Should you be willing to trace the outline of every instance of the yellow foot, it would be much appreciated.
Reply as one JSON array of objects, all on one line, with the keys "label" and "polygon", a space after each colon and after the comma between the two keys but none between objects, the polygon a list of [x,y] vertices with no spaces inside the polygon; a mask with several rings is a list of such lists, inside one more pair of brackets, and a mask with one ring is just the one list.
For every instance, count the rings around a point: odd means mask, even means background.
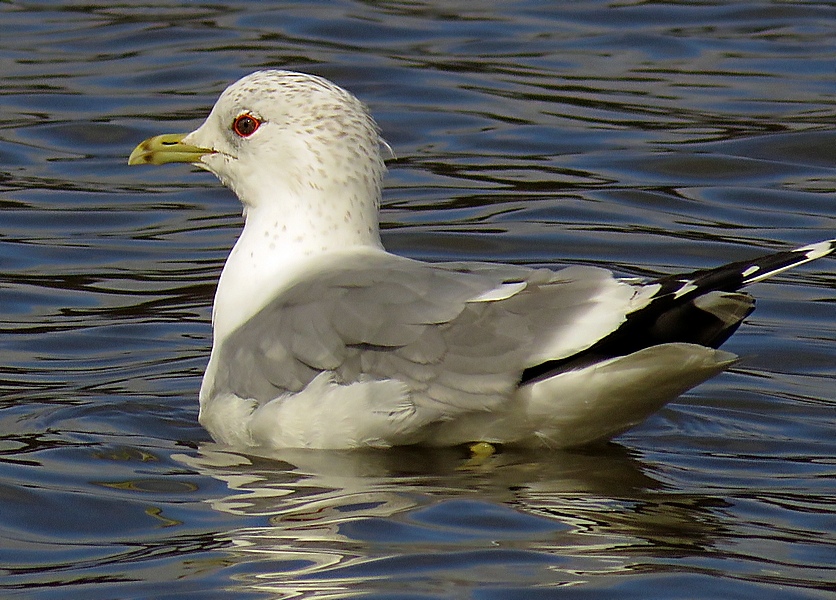
[{"label": "yellow foot", "polygon": [[469,449],[472,455],[472,459],[485,459],[493,455],[496,451],[495,446],[487,442],[477,442],[470,445]]},{"label": "yellow foot", "polygon": [[478,468],[486,465],[491,457],[495,454],[496,450],[495,446],[486,442],[476,442],[468,445],[471,456],[456,469],[461,470],[468,470]]}]

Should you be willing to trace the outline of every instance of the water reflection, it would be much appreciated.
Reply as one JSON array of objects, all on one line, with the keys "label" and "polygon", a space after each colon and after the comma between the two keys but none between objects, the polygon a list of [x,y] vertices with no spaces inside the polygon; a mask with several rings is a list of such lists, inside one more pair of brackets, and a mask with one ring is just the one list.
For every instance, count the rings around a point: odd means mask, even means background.
[{"label": "water reflection", "polygon": [[265,518],[267,524],[227,532],[236,561],[260,561],[256,577],[245,577],[241,586],[326,597],[358,590],[395,590],[395,579],[414,592],[430,592],[455,570],[457,580],[517,587],[553,587],[592,580],[606,574],[629,574],[643,562],[646,569],[664,569],[665,559],[713,554],[715,543],[725,530],[722,500],[677,492],[647,473],[649,468],[620,445],[611,445],[594,450],[544,455],[506,450],[487,459],[471,459],[464,450],[401,449],[384,452],[283,451],[260,456],[238,454],[209,443],[195,456],[177,455],[177,459],[203,474],[225,482],[231,494],[210,501],[216,511]]}]

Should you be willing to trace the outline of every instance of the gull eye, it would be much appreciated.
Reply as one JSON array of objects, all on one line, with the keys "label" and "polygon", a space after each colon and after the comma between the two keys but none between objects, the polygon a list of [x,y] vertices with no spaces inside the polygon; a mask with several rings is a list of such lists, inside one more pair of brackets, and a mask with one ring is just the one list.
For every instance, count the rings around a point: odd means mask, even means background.
[{"label": "gull eye", "polygon": [[258,129],[262,122],[250,114],[243,114],[236,117],[233,123],[233,130],[239,137],[248,137],[254,133]]}]

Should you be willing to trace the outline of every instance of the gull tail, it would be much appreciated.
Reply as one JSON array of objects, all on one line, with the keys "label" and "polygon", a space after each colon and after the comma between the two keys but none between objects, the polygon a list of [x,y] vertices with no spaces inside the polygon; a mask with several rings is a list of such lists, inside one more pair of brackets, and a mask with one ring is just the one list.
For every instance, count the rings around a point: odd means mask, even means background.
[{"label": "gull tail", "polygon": [[608,439],[640,422],[673,398],[735,364],[736,355],[717,349],[754,309],[754,298],[740,289],[799,265],[833,254],[836,249],[836,240],[829,240],[796,249],[689,273],[665,277],[646,285],[655,291],[646,303],[629,315],[620,327],[587,349],[571,357],[547,362],[525,370],[518,398],[523,402],[528,422],[538,424],[530,439],[523,439],[523,443],[556,447],[572,447]]}]

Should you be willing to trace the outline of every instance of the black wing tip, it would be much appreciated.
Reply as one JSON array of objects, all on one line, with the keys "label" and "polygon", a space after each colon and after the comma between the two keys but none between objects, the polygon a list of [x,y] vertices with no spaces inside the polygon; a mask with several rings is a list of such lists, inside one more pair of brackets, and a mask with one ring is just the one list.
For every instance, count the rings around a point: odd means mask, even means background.
[{"label": "black wing tip", "polygon": [[836,238],[789,250],[781,251],[747,261],[739,261],[715,268],[668,276],[647,284],[659,286],[647,304],[627,316],[625,323],[587,349],[567,358],[550,361],[525,369],[522,375],[522,383],[532,383],[566,370],[582,367],[607,358],[629,354],[650,346],[676,342],[692,343],[717,348],[727,340],[754,309],[754,298],[739,289],[794,267],[836,253]]},{"label": "black wing tip", "polygon": [[741,271],[742,278],[741,287],[761,281],[787,270],[830,255],[836,252],[836,238],[811,244],[791,250],[769,255],[750,261],[749,266]]},{"label": "black wing tip", "polygon": [[695,297],[712,290],[731,292],[764,280],[788,270],[807,263],[836,253],[836,239],[830,239],[790,250],[781,251],[749,260],[730,263],[719,267],[663,277],[655,282],[661,286],[654,298],[670,297],[674,299]]}]

